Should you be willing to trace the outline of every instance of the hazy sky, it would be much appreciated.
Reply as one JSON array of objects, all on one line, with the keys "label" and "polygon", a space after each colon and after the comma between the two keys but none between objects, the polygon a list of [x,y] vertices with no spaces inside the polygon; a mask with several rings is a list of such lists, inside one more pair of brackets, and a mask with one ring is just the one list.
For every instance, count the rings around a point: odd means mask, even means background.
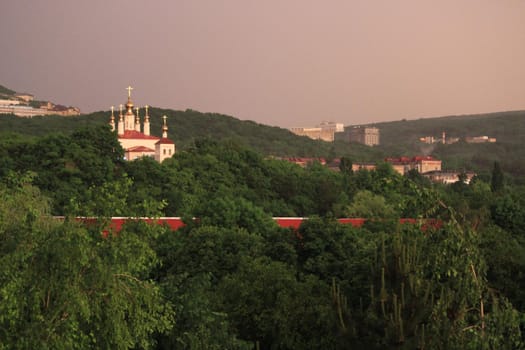
[{"label": "hazy sky", "polygon": [[315,0],[143,0],[98,0],[82,1],[60,0],[0,0],[0,84],[21,92],[32,92],[37,98],[80,107],[83,112],[105,110],[126,100],[128,85],[134,86],[132,96],[136,104],[178,109],[190,108],[205,112],[216,112],[277,126],[313,126],[324,120],[355,124],[435,116],[525,109],[525,1],[521,0]]}]

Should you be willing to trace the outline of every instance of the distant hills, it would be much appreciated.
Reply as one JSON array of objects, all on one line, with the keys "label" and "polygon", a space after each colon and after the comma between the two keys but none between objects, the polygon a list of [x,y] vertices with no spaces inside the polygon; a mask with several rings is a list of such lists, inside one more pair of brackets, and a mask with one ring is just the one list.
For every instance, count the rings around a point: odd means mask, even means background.
[{"label": "distant hills", "polygon": [[[242,121],[230,116],[214,113],[203,113],[193,110],[178,111],[169,109],[150,108],[151,134],[160,135],[162,114],[168,116],[169,136],[176,142],[178,151],[182,151],[192,146],[195,140],[202,138],[226,139],[246,145],[268,156],[283,156],[335,158],[346,156],[356,162],[379,162],[389,156],[409,156],[427,154],[443,160],[443,169],[472,170],[488,177],[495,161],[500,162],[503,170],[518,180],[525,175],[525,111],[518,111],[397,121],[372,124],[380,129],[381,137],[381,146],[369,147],[357,144],[349,144],[339,141],[332,143],[313,140],[306,137],[295,135],[285,129],[265,125],[250,121]],[[29,118],[19,118],[12,115],[0,115],[0,139],[12,138],[17,134],[25,138],[45,135],[51,133],[70,133],[74,130],[85,126],[104,125],[109,122],[110,111],[102,111],[73,117],[51,116],[44,116]],[[419,139],[426,136],[441,138],[442,132],[446,133],[447,138],[460,138],[459,142],[452,144],[424,144]],[[466,136],[484,136],[496,137],[497,143],[477,144],[468,144],[463,141]],[[0,85],[0,93],[9,93],[13,91]]]}]

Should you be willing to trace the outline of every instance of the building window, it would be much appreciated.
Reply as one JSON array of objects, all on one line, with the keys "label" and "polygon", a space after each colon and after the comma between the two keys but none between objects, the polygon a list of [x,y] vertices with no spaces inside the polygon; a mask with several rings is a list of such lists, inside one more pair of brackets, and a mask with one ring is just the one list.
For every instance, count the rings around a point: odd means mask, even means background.
[{"label": "building window", "polygon": [[163,154],[166,155],[166,149],[163,149]]}]

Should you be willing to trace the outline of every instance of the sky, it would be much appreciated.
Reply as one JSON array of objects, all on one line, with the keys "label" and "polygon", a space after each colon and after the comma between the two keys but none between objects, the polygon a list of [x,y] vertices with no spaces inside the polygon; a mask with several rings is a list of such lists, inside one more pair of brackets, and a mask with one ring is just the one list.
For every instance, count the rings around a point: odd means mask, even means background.
[{"label": "sky", "polygon": [[280,127],[315,126],[324,120],[353,125],[395,120],[525,109],[525,0],[180,0],[98,0],[82,1],[60,0],[3,0],[0,9],[0,84],[17,91],[33,93],[37,99],[78,107],[85,113],[108,109],[126,101],[128,84],[133,87],[132,98],[135,104],[182,110],[189,109],[226,114],[237,118]]}]

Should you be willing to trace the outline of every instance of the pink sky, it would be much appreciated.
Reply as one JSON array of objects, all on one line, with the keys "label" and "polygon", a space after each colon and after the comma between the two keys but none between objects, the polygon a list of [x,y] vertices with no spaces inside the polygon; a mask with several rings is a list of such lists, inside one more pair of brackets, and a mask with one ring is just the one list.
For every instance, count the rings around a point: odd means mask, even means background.
[{"label": "pink sky", "polygon": [[346,125],[425,117],[525,109],[525,0],[362,0],[321,1],[299,0],[176,0],[156,1],[92,0],[88,1],[50,0],[43,1],[17,0],[4,2],[0,7],[0,84],[21,92],[32,92],[37,98],[80,107],[83,112],[109,110],[110,106],[125,102],[128,84],[135,88],[132,95],[136,104],[178,109],[190,108],[205,112],[217,112],[276,126],[313,126],[324,120],[341,122]]}]

